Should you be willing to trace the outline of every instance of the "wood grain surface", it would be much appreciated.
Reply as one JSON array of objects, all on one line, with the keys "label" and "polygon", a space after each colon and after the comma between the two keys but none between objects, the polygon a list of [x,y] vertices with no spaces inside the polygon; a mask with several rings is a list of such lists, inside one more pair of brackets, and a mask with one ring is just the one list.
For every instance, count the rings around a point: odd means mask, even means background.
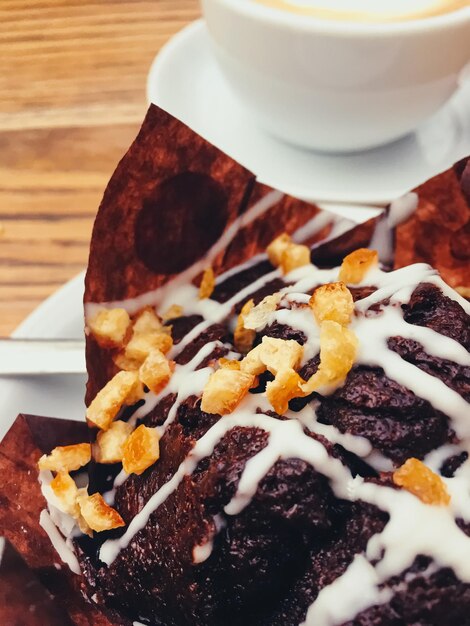
[{"label": "wood grain surface", "polygon": [[156,53],[172,35],[199,15],[198,0],[0,0],[0,335],[7,335],[45,298],[85,267],[93,219],[107,180],[136,133],[147,107],[145,88],[147,72]]}]

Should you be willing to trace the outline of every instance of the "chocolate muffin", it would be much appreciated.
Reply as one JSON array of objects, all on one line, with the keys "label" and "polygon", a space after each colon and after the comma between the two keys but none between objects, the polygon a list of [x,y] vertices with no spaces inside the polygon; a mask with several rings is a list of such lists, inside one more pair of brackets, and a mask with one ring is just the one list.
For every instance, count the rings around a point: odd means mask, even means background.
[{"label": "chocolate muffin", "polygon": [[[310,250],[281,235],[268,248],[265,273],[250,279],[250,262],[215,279],[208,270],[199,290],[191,285],[178,293],[168,314],[154,311],[161,295],[157,289],[150,298],[129,300],[93,312],[88,321],[89,332],[121,369],[90,404],[87,415],[90,424],[98,429],[88,491],[102,494],[118,522],[94,537],[76,537],[75,544],[88,595],[96,602],[142,623],[163,626],[268,625],[470,624],[469,515],[463,485],[467,485],[470,378],[470,333],[468,304],[442,282],[437,273],[424,263],[388,273],[380,269],[374,251],[360,249],[347,257],[339,268],[320,269],[310,262]],[[80,503],[82,530],[93,528],[95,517]],[[123,394],[122,375],[134,381]],[[266,297],[266,284],[275,290]],[[229,283],[238,284],[233,295]]]},{"label": "chocolate muffin", "polygon": [[470,626],[470,341],[470,305],[427,264],[419,263],[389,271],[370,244],[383,237],[386,222],[377,217],[359,226],[260,184],[250,173],[161,110],[151,106],[141,132],[111,179],[95,223],[85,293],[87,346],[89,443],[56,448],[40,459],[42,491],[48,503],[46,518],[60,529],[62,557],[80,576],[82,593],[114,622],[168,626]]}]

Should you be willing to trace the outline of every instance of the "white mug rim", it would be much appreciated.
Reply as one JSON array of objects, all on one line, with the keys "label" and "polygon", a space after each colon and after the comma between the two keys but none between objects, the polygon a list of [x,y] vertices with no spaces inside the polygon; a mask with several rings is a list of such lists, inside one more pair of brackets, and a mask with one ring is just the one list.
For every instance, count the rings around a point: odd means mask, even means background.
[{"label": "white mug rim", "polygon": [[470,6],[457,9],[443,14],[421,18],[397,21],[383,22],[358,22],[347,20],[336,20],[295,13],[257,3],[256,0],[212,0],[221,4],[243,17],[251,18],[257,21],[264,21],[271,25],[283,27],[304,32],[315,32],[323,34],[369,36],[373,37],[377,35],[383,36],[400,34],[405,35],[411,35],[455,26],[467,21],[470,23]]}]

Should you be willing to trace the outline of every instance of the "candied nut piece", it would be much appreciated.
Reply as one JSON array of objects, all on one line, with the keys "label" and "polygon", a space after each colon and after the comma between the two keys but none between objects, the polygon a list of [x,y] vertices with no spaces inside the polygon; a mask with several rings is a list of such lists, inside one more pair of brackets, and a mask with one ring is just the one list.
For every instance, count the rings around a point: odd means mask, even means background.
[{"label": "candied nut piece", "polygon": [[136,364],[138,368],[153,350],[159,350],[165,354],[170,351],[174,341],[168,333],[159,331],[153,331],[155,332],[143,333],[134,333],[131,339],[127,345],[123,356],[129,361]]},{"label": "candied nut piece", "polygon": [[378,251],[361,248],[351,253],[345,257],[342,263],[339,274],[339,280],[347,284],[357,284],[363,281],[368,272],[374,267],[378,266]]},{"label": "candied nut piece", "polygon": [[[125,402],[125,406],[131,406],[143,399],[144,395],[144,388],[142,383],[139,378],[134,386],[131,390],[130,390]],[[138,371],[137,374],[138,376]]]},{"label": "candied nut piece", "polygon": [[65,473],[76,470],[85,465],[91,460],[91,447],[89,443],[83,443],[67,446],[58,446],[48,455],[44,455],[39,459],[38,466],[40,470],[47,470]]},{"label": "candied nut piece", "polygon": [[128,474],[135,474],[140,475],[149,467],[155,463],[159,458],[159,436],[156,428],[151,428],[141,425],[132,433],[125,443],[122,462],[124,471]]},{"label": "candied nut piece", "polygon": [[350,323],[354,310],[354,301],[351,293],[343,282],[326,284],[316,289],[310,299],[309,304],[312,309],[316,319],[319,325],[326,320],[334,321],[338,323],[342,326],[346,326]]},{"label": "candied nut piece", "polygon": [[78,503],[79,491],[73,478],[67,473],[59,472],[51,482],[50,486],[58,501],[58,508],[63,512],[71,516],[76,522],[82,532],[90,536],[92,535],[91,529],[82,517]]},{"label": "candied nut piece", "polygon": [[106,503],[101,494],[97,493],[90,496],[83,490],[79,490],[79,494],[77,499],[81,515],[86,523],[93,531],[100,532],[107,530],[111,530],[125,525],[124,521],[118,512]]},{"label": "candied nut piece", "polygon": [[278,267],[281,265],[282,257],[283,254],[286,250],[292,243],[292,239],[287,233],[283,233],[274,239],[268,246],[266,250],[269,260],[273,266]]},{"label": "candied nut piece", "polygon": [[207,413],[223,415],[231,413],[242,400],[249,390],[255,383],[255,376],[240,370],[223,367],[212,374],[209,379],[203,391],[201,406],[202,411]]},{"label": "candied nut piece", "polygon": [[252,308],[245,316],[244,323],[244,327],[247,329],[257,331],[263,329],[268,322],[273,312],[276,311],[278,305],[282,297],[281,293],[276,293],[267,296],[257,305]]},{"label": "candied nut piece", "polygon": [[80,513],[79,508],[77,503],[78,489],[72,477],[66,472],[59,472],[53,479],[50,484],[50,486],[54,494],[60,502],[60,510],[76,518],[78,517]]},{"label": "candied nut piece", "polygon": [[100,431],[97,436],[96,446],[94,448],[94,455],[95,459],[98,463],[107,464],[117,463],[122,461],[124,444],[132,432],[133,428],[131,425],[121,420],[118,420],[113,422],[107,431]]},{"label": "candied nut piece", "polygon": [[311,264],[311,252],[308,246],[291,243],[282,254],[281,263],[282,273],[287,274],[295,269]]},{"label": "candied nut piece", "polygon": [[294,340],[287,340],[265,336],[262,340],[260,351],[260,359],[271,373],[275,375],[280,371],[286,369],[296,369],[299,365],[303,355],[303,346]]},{"label": "candied nut piece", "polygon": [[214,290],[215,286],[215,276],[212,267],[208,267],[204,272],[200,285],[199,290],[199,299],[205,299],[209,298],[212,294]]},{"label": "candied nut piece", "polygon": [[183,315],[184,311],[182,306],[175,304],[173,304],[163,313],[162,318],[165,322],[166,321],[184,316]]},{"label": "candied nut piece", "polygon": [[277,267],[281,267],[284,275],[295,269],[311,263],[310,249],[307,246],[294,243],[289,235],[284,233],[273,240],[268,246],[266,250],[269,259],[272,264]]},{"label": "candied nut piece", "polygon": [[107,430],[116,417],[122,406],[126,404],[130,405],[136,402],[141,392],[142,387],[137,372],[120,371],[116,374],[98,393],[87,409],[86,416],[88,421],[102,430]]},{"label": "candied nut piece", "polygon": [[404,464],[393,473],[393,481],[396,485],[405,489],[417,497],[426,504],[441,506],[447,506],[450,502],[450,497],[445,484],[441,477],[435,473],[422,462],[415,458],[409,458]]},{"label": "candied nut piece", "polygon": [[152,351],[158,350],[165,354],[169,352],[173,344],[172,336],[161,332],[158,333],[138,335],[133,336],[127,345],[124,353],[118,354],[114,359],[115,364],[122,370],[131,371],[139,369],[142,364]]},{"label": "candied nut piece", "polygon": [[163,353],[158,350],[153,350],[145,360],[139,370],[139,375],[141,382],[145,384],[149,389],[155,393],[159,393],[167,384],[171,378],[173,363],[170,363]]},{"label": "candied nut piece", "polygon": [[257,376],[267,370],[265,363],[261,360],[261,352],[262,348],[261,344],[259,344],[249,352],[243,359],[240,363],[240,369],[244,372],[254,376]]},{"label": "candied nut piece", "polygon": [[233,369],[234,370],[240,370],[241,366],[241,361],[231,360],[223,357],[218,360],[218,362],[221,368]]},{"label": "candied nut piece", "polygon": [[288,402],[294,398],[303,396],[301,385],[305,382],[294,369],[289,368],[278,372],[274,380],[267,383],[266,390],[266,395],[268,400],[276,412],[280,415],[284,414],[288,409]]},{"label": "candied nut piece", "polygon": [[135,317],[133,323],[133,334],[135,335],[148,334],[156,332],[160,332],[169,333],[169,327],[164,326],[155,311],[152,307],[144,307]]},{"label": "candied nut piece", "polygon": [[254,307],[254,303],[253,299],[249,299],[243,306],[238,317],[236,327],[234,333],[234,340],[235,348],[242,354],[246,354],[252,347],[256,334],[254,330],[245,328],[245,321],[246,317]]},{"label": "candied nut piece", "polygon": [[138,369],[152,351],[159,350],[165,354],[173,347],[173,341],[171,335],[171,327],[162,325],[161,321],[152,307],[147,307],[137,315],[134,321],[132,335],[126,346],[124,351],[114,357],[115,364],[122,370],[133,371]]},{"label": "candied nut piece", "polygon": [[301,386],[305,381],[293,369],[299,366],[303,353],[303,347],[297,341],[268,337],[263,337],[262,342],[247,354],[240,364],[241,370],[255,377],[267,370],[276,376],[274,381],[268,382],[266,388],[266,394],[269,401],[277,413],[282,414],[287,410],[289,401],[293,398],[304,395]]},{"label": "candied nut piece", "polygon": [[93,318],[88,321],[87,325],[92,334],[100,345],[107,347],[121,347],[123,344],[131,324],[131,321],[127,311],[121,308],[103,309]]},{"label": "candied nut piece", "polygon": [[264,336],[261,343],[251,350],[240,363],[241,370],[254,375],[258,375],[268,370],[275,375],[280,371],[284,369],[293,369],[298,367],[303,355],[303,347],[296,340],[287,340]]},{"label": "candied nut piece", "polygon": [[321,323],[320,332],[320,364],[317,371],[306,383],[302,385],[302,390],[306,396],[324,385],[337,385],[344,381],[348,373],[351,369],[354,363],[356,357],[358,346],[358,341],[356,335],[349,329],[342,326],[335,321],[327,320]]}]

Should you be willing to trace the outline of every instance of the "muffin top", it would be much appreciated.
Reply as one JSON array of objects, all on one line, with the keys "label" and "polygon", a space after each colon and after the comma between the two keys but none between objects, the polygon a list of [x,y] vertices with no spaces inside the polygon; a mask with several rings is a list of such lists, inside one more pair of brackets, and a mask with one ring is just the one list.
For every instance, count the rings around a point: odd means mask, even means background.
[{"label": "muffin top", "polygon": [[[75,539],[83,573],[95,600],[141,622],[169,626],[230,624],[275,625],[408,624],[426,617],[429,624],[466,623],[470,599],[468,466],[470,370],[469,306],[428,264],[418,264],[390,272],[381,269],[375,251],[361,248],[347,256],[339,267],[321,268],[311,263],[311,250],[282,234],[269,245],[266,252],[216,277],[207,267],[198,287],[177,280],[139,297],[88,310],[88,331],[95,345],[113,361],[116,373],[89,405],[87,416],[95,436],[88,492],[102,494],[107,510],[89,512],[89,503],[82,497],[78,521],[84,531],[105,531]],[[99,515],[116,518],[103,529]]]}]

